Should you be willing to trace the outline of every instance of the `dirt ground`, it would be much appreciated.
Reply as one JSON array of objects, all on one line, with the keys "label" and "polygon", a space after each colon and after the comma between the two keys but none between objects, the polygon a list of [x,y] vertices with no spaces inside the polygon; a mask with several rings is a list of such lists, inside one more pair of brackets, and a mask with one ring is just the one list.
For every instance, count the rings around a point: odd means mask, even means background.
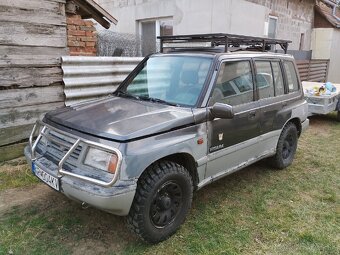
[{"label": "dirt ground", "polygon": [[43,184],[39,184],[35,186],[27,188],[18,188],[6,190],[0,192],[0,215],[15,206],[21,206],[25,207],[29,205],[29,204],[33,202],[44,201],[48,198],[54,197],[59,194],[53,191],[47,186]]},{"label": "dirt ground", "polygon": [[[81,232],[82,238],[76,242],[74,239],[69,241],[66,239],[64,244],[72,250],[72,254],[78,255],[97,254],[105,254],[109,250],[119,252],[126,244],[126,242],[131,242],[138,241],[127,228],[125,224],[125,219],[93,208],[89,208],[85,209],[78,203],[70,200],[62,194],[54,191],[49,187],[44,184],[40,183],[32,187],[8,189],[0,192],[0,218],[7,213],[10,213],[12,209],[18,207],[20,211],[24,211],[31,207],[36,209],[38,213],[43,215],[46,211],[53,214],[63,214],[67,213],[66,218],[71,214],[76,215],[76,221],[80,221],[76,225],[72,226],[72,231]],[[120,240],[117,242],[112,242],[112,240]]]},{"label": "dirt ground", "polygon": [[[0,220],[5,219],[15,211],[22,215],[33,209],[39,217],[46,218],[46,215],[51,215],[50,219],[60,232],[72,232],[63,237],[63,246],[74,255],[100,254],[107,254],[108,251],[114,251],[114,254],[119,253],[127,243],[131,243],[138,242],[138,239],[127,229],[124,217],[119,217],[99,210],[94,208],[82,208],[80,203],[70,200],[62,194],[54,191],[51,187],[37,181],[34,176],[34,181],[23,181],[14,185],[24,185],[17,188],[9,188],[4,184],[0,190]],[[0,164],[0,185],[12,178],[17,179],[23,176],[29,175],[31,179],[31,172],[24,158],[20,158]],[[45,235],[46,230],[41,230],[42,233],[37,232],[38,236]],[[0,239],[0,255],[1,253],[1,241]],[[66,231],[67,225],[69,229]]]}]

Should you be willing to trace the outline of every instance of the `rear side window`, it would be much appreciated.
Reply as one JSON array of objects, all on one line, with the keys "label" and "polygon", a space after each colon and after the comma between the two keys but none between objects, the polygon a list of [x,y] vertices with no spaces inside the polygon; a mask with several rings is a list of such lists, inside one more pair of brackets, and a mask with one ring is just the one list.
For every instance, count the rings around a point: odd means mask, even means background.
[{"label": "rear side window", "polygon": [[298,80],[294,64],[292,63],[294,62],[289,62],[285,61],[284,64],[285,69],[287,78],[288,88],[289,93],[294,92],[299,90],[299,87]]},{"label": "rear side window", "polygon": [[210,105],[216,102],[232,105],[232,106],[237,105],[248,103],[253,101],[253,90],[254,86],[252,76],[250,61],[237,61],[229,62],[230,61],[222,63],[217,79],[215,87],[213,91],[211,100],[210,101]]},{"label": "rear side window", "polygon": [[259,99],[269,98],[270,97],[274,97],[274,87],[272,71],[271,64],[269,61],[255,61],[256,71],[257,71],[256,76],[256,82],[259,95]]},{"label": "rear side window", "polygon": [[274,79],[275,87],[275,95],[278,96],[282,95],[285,93],[284,90],[284,85],[282,71],[279,62],[272,62],[273,75]]}]

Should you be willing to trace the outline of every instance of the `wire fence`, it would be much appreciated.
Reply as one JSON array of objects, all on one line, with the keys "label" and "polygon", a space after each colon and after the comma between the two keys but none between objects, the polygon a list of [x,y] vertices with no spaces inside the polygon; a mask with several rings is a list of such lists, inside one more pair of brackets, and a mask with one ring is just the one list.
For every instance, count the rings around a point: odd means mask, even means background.
[{"label": "wire fence", "polygon": [[141,49],[141,42],[140,38],[133,34],[119,33],[111,31],[103,30],[98,33],[97,56],[115,56],[134,57],[138,57],[142,56]]}]

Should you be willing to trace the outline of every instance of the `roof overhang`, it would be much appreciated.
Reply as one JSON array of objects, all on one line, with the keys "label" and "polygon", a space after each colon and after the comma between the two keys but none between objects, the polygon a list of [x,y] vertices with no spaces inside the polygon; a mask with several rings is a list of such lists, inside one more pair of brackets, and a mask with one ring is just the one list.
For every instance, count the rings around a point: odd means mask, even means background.
[{"label": "roof overhang", "polygon": [[92,18],[95,20],[105,28],[108,29],[112,23],[116,25],[118,21],[110,14],[98,4],[95,1],[91,0],[71,0],[80,8],[77,10],[77,14],[79,14],[82,18],[87,19]]},{"label": "roof overhang", "polygon": [[[340,21],[339,21],[333,16],[332,12],[332,8],[327,5],[326,3],[322,2],[318,1],[320,2],[316,2],[315,9],[315,11],[321,15],[329,24],[335,28],[340,28]],[[339,14],[339,11],[338,12]]]}]

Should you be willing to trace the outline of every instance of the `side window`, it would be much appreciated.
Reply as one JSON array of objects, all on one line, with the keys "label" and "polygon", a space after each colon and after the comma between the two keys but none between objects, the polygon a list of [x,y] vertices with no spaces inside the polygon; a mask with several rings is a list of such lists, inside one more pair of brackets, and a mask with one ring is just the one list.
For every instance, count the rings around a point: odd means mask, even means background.
[{"label": "side window", "polygon": [[287,78],[288,88],[289,93],[294,92],[299,90],[298,80],[295,68],[293,62],[284,62],[284,65],[286,73]]},{"label": "side window", "polygon": [[274,79],[275,87],[275,92],[276,96],[279,96],[284,94],[284,85],[282,71],[279,62],[272,62],[273,75]]},{"label": "side window", "polygon": [[249,61],[237,61],[229,62],[230,61],[222,63],[212,95],[212,97],[210,100],[210,104],[217,102],[228,104],[234,106],[254,101],[253,100],[253,90],[254,86],[252,76],[251,66]]},{"label": "side window", "polygon": [[256,71],[257,71],[256,76],[256,81],[257,87],[259,94],[259,99],[269,98],[270,97],[274,97],[274,87],[272,71],[271,64],[269,61],[255,61]]}]

